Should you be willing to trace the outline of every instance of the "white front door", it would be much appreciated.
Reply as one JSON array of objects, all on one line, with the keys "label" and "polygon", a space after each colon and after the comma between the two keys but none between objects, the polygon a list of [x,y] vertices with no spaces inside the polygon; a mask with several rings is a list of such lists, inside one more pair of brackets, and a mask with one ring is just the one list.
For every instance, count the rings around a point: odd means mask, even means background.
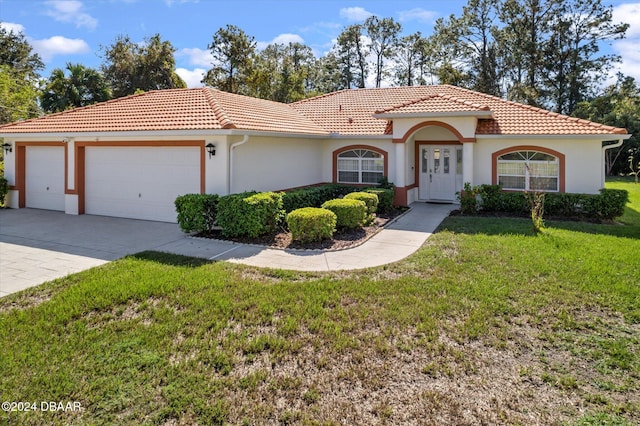
[{"label": "white front door", "polygon": [[456,177],[457,173],[461,167],[461,150],[454,145],[420,145],[419,150],[420,160],[419,198],[423,200],[434,201],[442,201],[453,202],[456,198]]}]

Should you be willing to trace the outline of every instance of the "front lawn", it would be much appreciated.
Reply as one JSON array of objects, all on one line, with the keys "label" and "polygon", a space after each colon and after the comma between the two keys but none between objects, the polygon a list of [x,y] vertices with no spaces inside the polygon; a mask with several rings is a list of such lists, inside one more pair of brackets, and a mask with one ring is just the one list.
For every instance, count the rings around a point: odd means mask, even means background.
[{"label": "front lawn", "polygon": [[622,225],[602,225],[573,222],[549,222],[545,234],[534,237],[529,219],[450,217],[420,251],[400,263],[363,271],[317,274],[253,268],[150,252],[141,253],[0,300],[0,393],[3,401],[79,401],[81,411],[0,413],[0,424],[291,424],[322,425],[357,424],[509,424],[630,425],[640,423],[640,227],[640,189],[627,182],[615,184],[634,191]]}]

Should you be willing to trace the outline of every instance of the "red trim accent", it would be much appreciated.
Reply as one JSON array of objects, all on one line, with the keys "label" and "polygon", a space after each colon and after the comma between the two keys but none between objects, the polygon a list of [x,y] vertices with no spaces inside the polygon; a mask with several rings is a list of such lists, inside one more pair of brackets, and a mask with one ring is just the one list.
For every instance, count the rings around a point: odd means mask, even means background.
[{"label": "red trim accent", "polygon": [[394,200],[394,205],[397,206],[408,206],[408,191],[411,187],[395,187]]},{"label": "red trim accent", "polygon": [[565,192],[565,155],[557,151],[545,147],[524,145],[520,146],[509,147],[492,153],[492,184],[495,185],[498,183],[497,172],[497,158],[502,155],[512,152],[521,151],[533,151],[540,152],[552,155],[558,158],[559,162],[559,192]]},{"label": "red trim accent", "polygon": [[410,136],[421,128],[431,126],[437,126],[442,127],[452,132],[456,137],[460,143],[476,143],[476,137],[470,138],[464,138],[458,130],[452,126],[446,123],[438,121],[427,121],[415,125],[406,132],[402,138],[398,138],[392,139],[393,143],[405,143]]},{"label": "red trim accent", "polygon": [[[339,183],[337,177],[337,163],[338,155],[343,152],[355,149],[363,149],[373,151],[383,155],[384,167],[383,175],[388,177],[388,153],[385,151],[379,148],[367,145],[351,145],[349,146],[343,147],[333,151],[333,176],[332,174],[333,183]],[[345,184],[357,186],[358,185],[367,186],[371,186],[371,184],[361,184],[345,183]]]}]

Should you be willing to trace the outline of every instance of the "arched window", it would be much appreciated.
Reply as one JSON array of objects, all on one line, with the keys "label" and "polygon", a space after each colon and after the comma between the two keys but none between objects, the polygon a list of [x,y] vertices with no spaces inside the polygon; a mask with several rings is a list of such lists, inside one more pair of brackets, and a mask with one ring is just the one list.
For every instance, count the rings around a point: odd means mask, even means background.
[{"label": "arched window", "polygon": [[497,182],[503,189],[512,190],[524,190],[556,192],[560,191],[560,163],[559,158],[548,153],[526,150],[528,151],[515,151],[503,154],[497,157]]},{"label": "arched window", "polygon": [[370,184],[377,184],[385,172],[385,157],[380,153],[372,150],[362,149],[351,149],[337,154],[337,181],[341,183]]}]

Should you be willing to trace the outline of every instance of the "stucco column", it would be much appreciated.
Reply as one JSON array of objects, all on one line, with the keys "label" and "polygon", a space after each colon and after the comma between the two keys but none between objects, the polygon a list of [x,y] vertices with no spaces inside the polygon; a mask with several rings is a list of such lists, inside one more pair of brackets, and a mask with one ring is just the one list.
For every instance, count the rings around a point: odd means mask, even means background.
[{"label": "stucco column", "polygon": [[474,181],[473,177],[474,173],[474,166],[473,168],[474,160],[474,143],[470,142],[465,142],[467,143],[463,143],[463,183],[469,182],[472,185],[474,185]]},{"label": "stucco column", "polygon": [[406,187],[406,162],[405,143],[395,143],[395,176],[389,176],[389,180],[394,183],[396,187]]},{"label": "stucco column", "polygon": [[75,142],[73,138],[66,138],[62,141],[65,142],[66,168],[65,206],[65,213],[68,214],[79,215],[79,207],[77,189],[75,186]]}]

